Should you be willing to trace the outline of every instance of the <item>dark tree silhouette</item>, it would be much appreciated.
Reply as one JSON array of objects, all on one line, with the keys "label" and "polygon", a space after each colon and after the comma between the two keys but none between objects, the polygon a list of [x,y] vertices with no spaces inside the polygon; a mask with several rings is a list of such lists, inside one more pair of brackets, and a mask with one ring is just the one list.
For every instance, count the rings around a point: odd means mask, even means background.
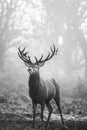
[{"label": "dark tree silhouette", "polygon": [[[87,30],[82,28],[82,26],[85,22],[87,17],[86,9],[87,11],[87,1],[85,0],[70,0],[72,1],[65,0],[61,0],[57,1],[57,0],[52,2],[52,6],[54,6],[53,11],[52,9],[51,15],[53,12],[53,19],[55,16],[56,22],[54,21],[53,23],[57,26],[54,26],[54,34],[57,40],[58,33],[58,29],[60,30],[60,28],[58,28],[58,26],[60,22],[61,24],[59,25],[62,25],[60,33],[63,38],[64,44],[63,43],[64,52],[63,54],[66,66],[68,66],[67,71],[69,72],[68,75],[71,71],[72,75],[74,73],[72,72],[80,69],[84,67],[85,65],[85,79],[87,79],[87,50],[86,52],[87,46],[87,42],[85,36],[86,33],[87,35]],[[73,63],[73,58],[72,56],[74,52],[75,48],[77,48],[77,46],[80,46],[81,50],[82,49],[84,56],[85,62],[82,64],[81,62],[83,61],[79,61],[79,63],[77,67],[73,65],[76,65],[74,64]],[[53,21],[52,16],[50,20],[51,21]],[[59,16],[59,20],[58,18]],[[57,34],[55,34],[56,32]]]},{"label": "dark tree silhouette", "polygon": [[3,65],[5,57],[5,52],[8,47],[8,42],[10,42],[12,34],[13,34],[12,30],[9,28],[9,24],[11,16],[14,10],[15,10],[16,4],[17,3],[16,0],[6,1],[8,0],[5,1],[1,0],[0,3],[1,10],[0,11],[0,70],[3,70]]},{"label": "dark tree silhouette", "polygon": [[82,65],[80,61],[79,64],[77,68],[75,69],[78,69],[85,66],[85,79],[87,79],[87,50],[86,52],[87,46],[87,42],[86,40],[84,31],[87,31],[82,29],[82,27],[81,29],[83,22],[84,24],[87,17],[86,11],[87,9],[87,1],[85,0],[75,1],[71,0],[73,1],[68,2],[67,21],[68,28],[72,30],[71,31],[75,32],[74,33],[73,45],[75,42],[77,47],[77,41],[82,50],[84,55],[85,60],[85,64],[84,62]]}]

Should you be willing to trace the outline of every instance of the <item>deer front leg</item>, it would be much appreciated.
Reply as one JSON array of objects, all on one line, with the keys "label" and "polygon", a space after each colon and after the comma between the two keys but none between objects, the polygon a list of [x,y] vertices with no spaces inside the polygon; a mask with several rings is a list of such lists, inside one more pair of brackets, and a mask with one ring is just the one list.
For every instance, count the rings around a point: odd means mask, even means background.
[{"label": "deer front leg", "polygon": [[41,120],[43,123],[43,115],[45,104],[46,103],[42,103],[41,106]]},{"label": "deer front leg", "polygon": [[46,105],[49,111],[48,119],[47,120],[45,128],[49,127],[48,126],[49,121],[52,113],[52,107],[50,103],[51,102],[46,102]]},{"label": "deer front leg", "polygon": [[35,127],[35,122],[36,112],[37,104],[33,102],[33,127]]}]

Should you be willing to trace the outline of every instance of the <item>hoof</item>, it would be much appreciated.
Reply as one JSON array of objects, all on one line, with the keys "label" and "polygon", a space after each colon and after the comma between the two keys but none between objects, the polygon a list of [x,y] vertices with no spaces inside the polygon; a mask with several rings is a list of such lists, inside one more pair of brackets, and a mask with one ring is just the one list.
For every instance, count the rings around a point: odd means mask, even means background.
[{"label": "hoof", "polygon": [[64,126],[61,127],[61,130],[68,130],[68,127],[64,125]]},{"label": "hoof", "polygon": [[34,123],[32,126],[35,130],[37,127]]},{"label": "hoof", "polygon": [[48,125],[45,125],[44,129],[45,127],[45,130],[49,129],[48,128]]}]

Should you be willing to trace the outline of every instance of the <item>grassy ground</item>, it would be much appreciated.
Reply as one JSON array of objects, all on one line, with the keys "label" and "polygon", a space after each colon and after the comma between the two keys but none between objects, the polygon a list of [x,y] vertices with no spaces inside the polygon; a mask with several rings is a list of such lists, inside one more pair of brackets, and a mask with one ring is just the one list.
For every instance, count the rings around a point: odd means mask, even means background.
[{"label": "grassy ground", "polygon": [[[0,81],[0,130],[42,130],[42,124],[40,120],[40,108],[38,105],[37,114],[36,122],[36,126],[34,129],[32,126],[32,108],[31,101],[29,98],[28,92],[28,88],[22,84],[16,85],[13,84],[13,80],[9,85],[9,82],[4,82],[7,79],[4,79],[2,83],[2,81]],[[74,99],[76,100],[70,100],[70,96],[66,101],[61,101],[62,107],[63,115],[67,128],[67,130],[87,130],[87,101],[83,100],[79,99],[81,100]],[[50,120],[48,129],[46,130],[64,130],[64,129],[61,123],[60,117],[58,113],[58,108],[57,110],[56,106],[52,100],[53,112],[53,113]],[[45,109],[44,116],[44,126],[45,124],[47,119],[48,113],[47,109]],[[63,99],[65,99],[65,98],[63,95]],[[11,82],[11,80],[9,81]],[[7,80],[8,81],[8,78]]]},{"label": "grassy ground", "polygon": [[[36,122],[36,126],[34,129],[32,126],[32,115],[31,106],[26,109],[22,107],[19,104],[18,106],[14,104],[10,103],[12,104],[5,103],[4,104],[0,104],[0,111],[1,109],[0,116],[0,130],[42,130],[42,124],[40,120],[40,112],[38,108],[37,113]],[[63,114],[64,118],[67,128],[67,130],[87,130],[87,120],[86,116],[76,116],[76,117],[73,115],[67,114]],[[64,128],[62,126],[59,114],[52,114],[51,120],[50,121],[49,126],[47,130],[64,130]],[[45,125],[47,118],[48,112],[45,111],[44,114],[44,125]]]},{"label": "grassy ground", "polygon": [[[10,114],[4,113],[6,114],[0,114],[0,130],[41,130],[42,128],[41,122],[40,121],[36,121],[36,128],[33,128],[32,125],[32,120],[30,120],[22,119],[24,118],[20,116],[15,114]],[[87,130],[87,121],[80,121],[68,120],[67,122],[66,120],[67,130]],[[55,121],[50,121],[49,126],[47,130],[63,130],[62,126],[60,122],[60,121],[53,120]]]}]

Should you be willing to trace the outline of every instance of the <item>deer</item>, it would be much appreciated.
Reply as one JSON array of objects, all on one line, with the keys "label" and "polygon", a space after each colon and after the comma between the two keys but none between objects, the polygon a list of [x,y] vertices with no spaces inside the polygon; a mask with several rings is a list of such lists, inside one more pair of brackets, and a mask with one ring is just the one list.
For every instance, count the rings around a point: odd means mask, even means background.
[{"label": "deer", "polygon": [[61,108],[60,101],[60,88],[56,81],[54,80],[56,79],[50,79],[45,81],[40,75],[40,71],[39,71],[42,66],[44,66],[44,64],[52,58],[55,56],[53,55],[57,55],[58,49],[58,47],[57,49],[53,43],[53,47],[50,47],[50,51],[46,57],[46,58],[43,57],[43,53],[39,59],[35,56],[34,55],[35,61],[36,62],[32,62],[30,57],[28,53],[28,52],[25,51],[26,47],[25,47],[21,50],[20,46],[19,48],[18,46],[18,54],[21,60],[24,62],[28,69],[29,75],[29,79],[28,83],[29,87],[29,94],[32,101],[33,111],[33,127],[35,127],[35,122],[36,112],[37,104],[40,104],[41,108],[41,120],[43,124],[43,114],[45,106],[46,105],[49,111],[48,117],[46,123],[45,128],[47,128],[49,123],[50,118],[53,110],[50,102],[53,98],[54,99],[59,111],[61,119],[63,126],[65,125],[64,122],[64,121]]}]

